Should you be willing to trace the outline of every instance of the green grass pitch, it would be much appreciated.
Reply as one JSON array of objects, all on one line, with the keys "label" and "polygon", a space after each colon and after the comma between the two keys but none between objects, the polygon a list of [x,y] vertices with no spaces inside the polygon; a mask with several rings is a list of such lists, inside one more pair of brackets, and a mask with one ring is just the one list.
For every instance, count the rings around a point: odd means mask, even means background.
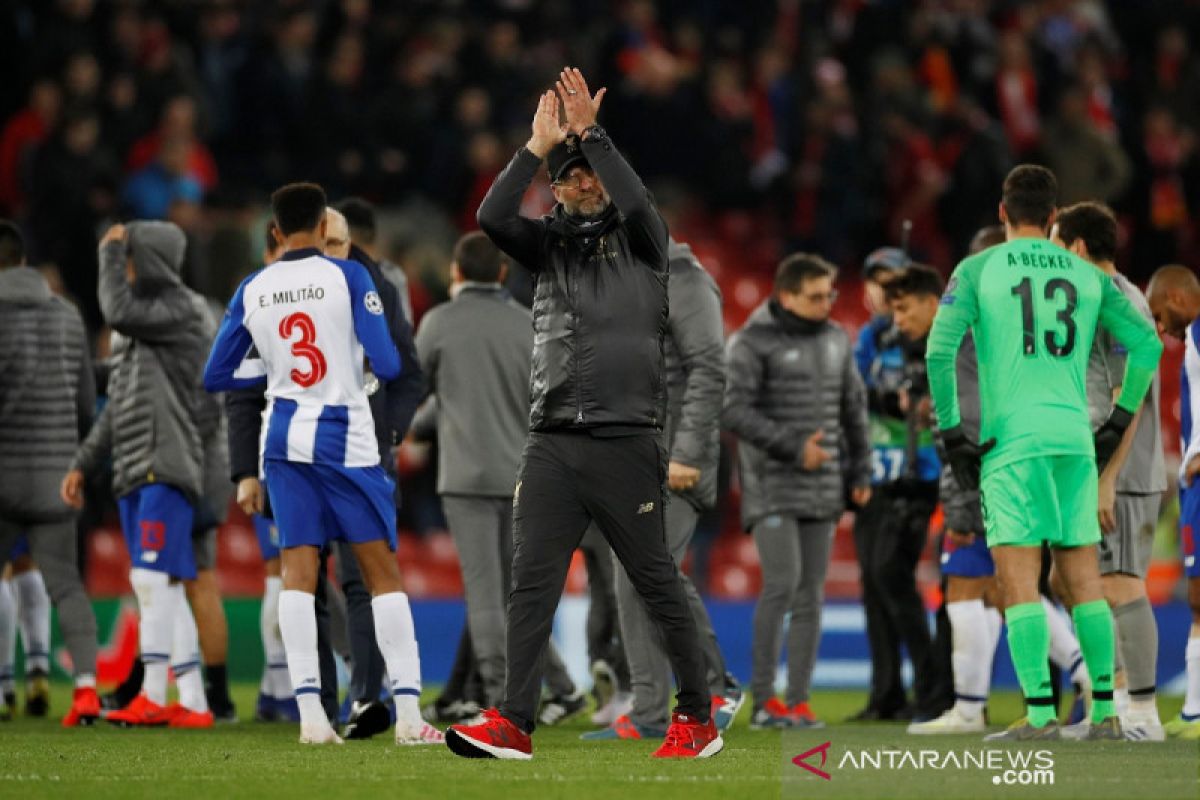
[{"label": "green grass pitch", "polygon": [[[856,725],[837,722],[862,706],[862,692],[820,692],[813,706],[831,724],[824,730],[786,733],[748,730],[746,708],[727,736],[725,751],[703,762],[663,763],[649,757],[656,743],[583,743],[577,735],[590,728],[584,718],[537,731],[532,762],[458,759],[443,747],[397,748],[387,736],[337,747],[300,747],[297,726],[246,722],[209,731],[119,730],[102,722],[95,729],[63,730],[56,721],[68,703],[67,687],[55,686],[54,720],[17,719],[0,725],[0,798],[28,799],[41,797],[280,798],[490,798],[656,800],[795,798],[921,798],[925,800],[1007,797],[1163,800],[1200,797],[1200,743],[1174,741],[1158,744],[1062,742],[1053,744],[1053,785],[1007,786],[995,784],[989,770],[937,768],[929,758],[944,761],[947,751],[1038,750],[1034,745],[985,746],[978,736],[912,737],[897,725]],[[792,758],[827,741],[827,780],[792,764]],[[1007,722],[1021,713],[1017,695],[998,693],[991,703],[992,719]],[[238,686],[234,696],[244,717],[252,716],[255,686]],[[863,752],[884,754],[880,769],[856,768],[846,758]],[[907,763],[886,767],[887,752],[895,762],[906,751],[919,763],[925,750],[924,770]],[[1161,703],[1164,719],[1177,714],[1180,700],[1174,697]],[[819,767],[819,755],[805,761]]]}]

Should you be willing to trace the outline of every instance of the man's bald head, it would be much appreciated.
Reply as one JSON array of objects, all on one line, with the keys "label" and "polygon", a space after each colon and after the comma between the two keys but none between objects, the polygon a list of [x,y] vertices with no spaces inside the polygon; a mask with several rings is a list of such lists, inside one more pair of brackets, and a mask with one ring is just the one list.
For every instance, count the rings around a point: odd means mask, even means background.
[{"label": "man's bald head", "polygon": [[1178,339],[1184,339],[1188,325],[1200,315],[1200,282],[1192,270],[1181,265],[1170,265],[1159,268],[1153,275],[1147,289],[1147,300],[1160,331]]},{"label": "man's bald head", "polygon": [[1001,225],[991,225],[979,229],[972,238],[969,245],[969,255],[974,255],[993,246],[1006,242],[1006,235],[1005,228]]},{"label": "man's bald head", "polygon": [[345,259],[349,257],[351,242],[348,223],[344,215],[333,207],[327,207],[325,211],[326,235],[323,251],[325,255],[334,258]]}]

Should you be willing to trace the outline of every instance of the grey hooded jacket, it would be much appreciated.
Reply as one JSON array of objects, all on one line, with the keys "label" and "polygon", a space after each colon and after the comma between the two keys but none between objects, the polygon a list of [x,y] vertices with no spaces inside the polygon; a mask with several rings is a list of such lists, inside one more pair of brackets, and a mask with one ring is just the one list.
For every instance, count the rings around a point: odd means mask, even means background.
[{"label": "grey hooded jacket", "polygon": [[95,401],[95,385],[84,324],[76,308],[52,293],[45,279],[33,268],[15,267],[0,270],[0,517],[15,522],[49,522],[70,517],[74,512],[61,501],[58,489],[81,439],[90,425]]},{"label": "grey hooded jacket", "polygon": [[697,260],[690,247],[671,239],[668,246],[669,273],[668,288],[669,308],[667,336],[664,343],[668,406],[665,439],[670,460],[699,469],[702,475],[696,486],[679,494],[700,511],[710,508],[716,503],[720,418],[725,386],[724,357],[724,330],[720,291],[715,281]]},{"label": "grey hooded jacket", "polygon": [[[113,330],[113,364],[108,385],[109,400],[95,427],[81,446],[73,466],[90,474],[111,454],[114,492],[118,498],[148,483],[169,483],[195,500],[203,493],[202,405],[206,397],[200,380],[216,326],[201,295],[184,286],[180,275],[186,244],[183,232],[174,224],[163,222],[135,222],[127,226],[127,241],[108,242],[99,248],[99,302],[106,322]],[[131,253],[137,278],[133,287],[126,281],[124,268]]]},{"label": "grey hooded jacket", "polygon": [[[824,520],[837,518],[845,507],[844,479],[856,487],[870,485],[870,465],[866,392],[854,361],[851,343],[845,331],[831,320],[817,323],[800,320],[770,300],[760,306],[730,340],[726,352],[727,387],[722,423],[739,437],[739,466],[742,489],[742,523],[747,530],[766,515],[783,514],[805,519]],[[804,441],[818,430],[823,431],[821,446],[835,456],[813,472],[803,469]]]}]

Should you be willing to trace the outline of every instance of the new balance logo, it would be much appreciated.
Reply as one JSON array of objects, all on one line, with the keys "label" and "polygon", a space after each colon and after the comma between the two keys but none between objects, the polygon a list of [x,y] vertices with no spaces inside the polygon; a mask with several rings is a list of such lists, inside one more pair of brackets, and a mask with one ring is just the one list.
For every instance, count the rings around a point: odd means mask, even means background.
[{"label": "new balance logo", "polygon": [[648,502],[642,504],[638,507],[637,514],[640,515],[650,513],[654,510],[655,502]]}]

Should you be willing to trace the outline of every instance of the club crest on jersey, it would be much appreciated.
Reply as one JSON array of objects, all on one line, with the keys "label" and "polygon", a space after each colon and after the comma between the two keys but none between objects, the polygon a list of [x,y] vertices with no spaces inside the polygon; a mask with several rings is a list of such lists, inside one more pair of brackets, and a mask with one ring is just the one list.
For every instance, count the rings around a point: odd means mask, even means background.
[{"label": "club crest on jersey", "polygon": [[381,299],[378,293],[372,290],[366,293],[364,297],[364,304],[369,313],[380,316],[383,312],[383,307]]}]

